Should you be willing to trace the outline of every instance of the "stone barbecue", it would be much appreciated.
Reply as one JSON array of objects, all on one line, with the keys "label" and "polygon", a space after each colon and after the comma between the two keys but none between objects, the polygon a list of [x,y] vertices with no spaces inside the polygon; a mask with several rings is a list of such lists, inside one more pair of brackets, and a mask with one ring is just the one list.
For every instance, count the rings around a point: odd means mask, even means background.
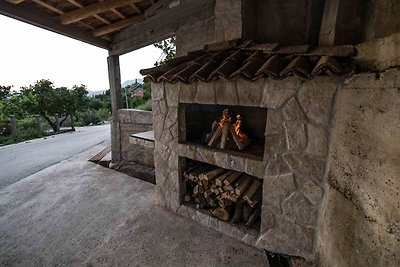
[{"label": "stone barbecue", "polygon": [[[348,56],[334,57],[320,55],[304,55],[264,52],[258,49],[234,48],[226,48],[176,59],[170,64],[142,71],[152,82],[152,88],[155,146],[155,161],[158,203],[175,212],[260,249],[310,259],[314,256],[318,225],[323,209],[328,168],[327,160],[336,96],[343,80],[336,76],[349,75],[352,69]],[[241,129],[249,137],[250,143],[242,149],[226,146],[209,146],[210,134],[226,108],[232,113],[232,125],[238,113],[242,121]],[[205,201],[203,195],[221,201],[218,190],[228,198],[228,204],[233,204],[231,210],[224,209],[224,204],[210,204],[209,200]],[[210,179],[190,178],[190,173],[200,166],[207,169],[202,174],[212,171]],[[248,216],[244,221],[241,210],[238,218],[237,209],[254,204],[251,211],[256,217],[248,224]],[[224,184],[223,179],[236,172],[242,178],[236,180],[236,185],[228,182]],[[200,187],[209,193],[199,194]]]}]

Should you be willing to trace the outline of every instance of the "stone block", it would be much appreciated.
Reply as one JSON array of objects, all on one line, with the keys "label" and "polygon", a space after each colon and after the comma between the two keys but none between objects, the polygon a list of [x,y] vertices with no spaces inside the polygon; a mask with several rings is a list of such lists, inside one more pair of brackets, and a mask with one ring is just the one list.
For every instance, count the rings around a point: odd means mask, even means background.
[{"label": "stone block", "polygon": [[284,123],[287,139],[287,144],[288,150],[294,150],[299,151],[303,150],[306,146],[307,144],[307,140],[306,133],[304,125],[301,121],[289,121]]},{"label": "stone block", "polygon": [[298,186],[301,193],[307,197],[311,202],[313,205],[317,205],[319,203],[323,196],[323,190],[319,187],[311,180],[305,177],[300,176],[296,176],[295,178]]},{"label": "stone block", "polygon": [[237,79],[236,82],[237,89],[239,100],[239,105],[246,106],[260,106],[260,102],[262,97],[262,92],[264,91],[265,83],[266,79],[259,79],[255,81],[251,82],[243,79]]},{"label": "stone block", "polygon": [[287,153],[284,157],[288,162],[292,168],[293,172],[296,174],[304,176],[312,177],[320,181],[322,180],[324,173],[325,161],[317,157],[315,157],[305,154],[293,152],[294,153]]},{"label": "stone block", "polygon": [[236,87],[236,82],[224,81],[226,80],[219,79],[214,82],[215,93],[216,95],[216,100],[219,105],[237,105],[238,103],[238,93]]},{"label": "stone block", "polygon": [[262,96],[261,105],[263,107],[274,109],[280,108],[288,99],[294,95],[300,84],[299,80],[293,79],[288,79],[276,81],[277,80],[268,79]]},{"label": "stone block", "polygon": [[296,98],[292,97],[289,101],[285,106],[283,110],[283,114],[285,119],[290,121],[297,120],[301,121],[305,121],[305,116],[301,108],[296,99]]},{"label": "stone block", "polygon": [[152,81],[151,86],[152,100],[155,101],[159,101],[164,99],[164,83],[153,83]]},{"label": "stone block", "polygon": [[338,81],[334,82],[333,80],[320,78],[317,78],[312,80],[305,82],[304,86],[299,93],[298,97],[301,105],[309,118],[314,122],[319,124],[323,124],[327,125],[330,121],[333,102],[333,98],[338,87]]},{"label": "stone block", "polygon": [[294,255],[302,257],[306,259],[312,259],[312,253],[314,234],[314,229],[298,225],[280,216],[276,217],[276,226],[264,233],[263,232],[257,242],[257,246],[258,246],[270,251],[278,251],[282,253],[290,255]]},{"label": "stone block", "polygon": [[286,151],[286,143],[285,136],[283,135],[275,135],[271,136],[266,136],[265,141],[265,153],[268,155],[272,156],[276,154],[277,153],[281,153],[285,151]]},{"label": "stone block", "polygon": [[262,207],[263,211],[265,209],[271,210],[270,211],[277,215],[282,213],[280,200],[280,196],[274,195],[266,192],[264,188],[263,191],[262,201],[263,201]]},{"label": "stone block", "polygon": [[266,169],[266,176],[271,176],[285,174],[291,173],[291,169],[282,157],[281,155],[277,154],[273,156],[271,156],[271,157],[268,161]]},{"label": "stone block", "polygon": [[277,135],[282,134],[284,133],[283,124],[283,118],[282,114],[280,110],[277,110],[269,109],[267,113],[266,131],[265,134],[268,135]]},{"label": "stone block", "polygon": [[307,152],[313,154],[320,156],[325,156],[327,155],[328,147],[328,133],[324,128],[310,124],[307,124],[308,138],[308,143]]},{"label": "stone block", "polygon": [[182,103],[192,103],[195,101],[195,97],[197,93],[196,88],[196,83],[184,84],[186,83],[179,83],[180,85],[179,98],[179,102]]},{"label": "stone block", "polygon": [[264,178],[263,186],[264,194],[268,194],[285,197],[291,194],[296,188],[293,174],[291,173],[289,174],[273,176],[268,176]]},{"label": "stone block", "polygon": [[214,89],[214,85],[213,87],[212,84],[200,81],[198,81],[197,84],[197,89],[196,102],[200,104],[216,104],[216,98]]},{"label": "stone block", "polygon": [[283,201],[282,206],[283,213],[289,218],[294,219],[295,223],[308,226],[315,226],[317,222],[318,214],[318,206],[313,205],[307,198],[298,192],[294,192],[293,194],[289,196],[286,200]]},{"label": "stone block", "polygon": [[179,93],[180,87],[179,83],[175,84],[172,84],[169,83],[165,84],[165,98],[168,106],[171,107],[178,107],[179,99]]},{"label": "stone block", "polygon": [[264,208],[263,207],[261,214],[261,232],[265,232],[272,228],[273,228],[274,224],[274,218],[273,214],[270,209]]},{"label": "stone block", "polygon": [[245,162],[245,167],[244,171],[248,174],[259,178],[262,178],[265,170],[265,166],[263,162],[259,160],[251,159],[246,159]]}]

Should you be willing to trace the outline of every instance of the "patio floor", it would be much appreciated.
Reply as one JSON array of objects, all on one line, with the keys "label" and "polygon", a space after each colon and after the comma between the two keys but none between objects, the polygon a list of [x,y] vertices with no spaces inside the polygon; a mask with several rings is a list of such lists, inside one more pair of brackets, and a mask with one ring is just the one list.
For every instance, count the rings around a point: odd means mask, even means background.
[{"label": "patio floor", "polygon": [[154,185],[86,161],[103,148],[98,146],[75,157],[52,166],[0,190],[0,265],[36,266],[41,265],[109,266],[267,266],[266,258],[262,252],[187,219],[183,218],[155,205]]}]

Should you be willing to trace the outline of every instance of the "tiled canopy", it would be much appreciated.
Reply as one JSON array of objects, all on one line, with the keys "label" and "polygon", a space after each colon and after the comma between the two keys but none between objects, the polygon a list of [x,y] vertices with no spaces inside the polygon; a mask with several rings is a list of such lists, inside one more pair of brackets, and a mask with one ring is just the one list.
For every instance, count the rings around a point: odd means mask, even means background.
[{"label": "tiled canopy", "polygon": [[280,46],[277,44],[257,44],[248,41],[238,43],[234,46],[219,45],[210,46],[206,46],[203,50],[190,53],[186,56],[180,57],[170,61],[163,65],[149,69],[142,70],[141,74],[146,76],[146,79],[153,82],[162,82],[175,83],[179,81],[186,83],[190,83],[197,80],[207,82],[221,78],[228,80],[233,80],[239,78],[250,80],[255,80],[261,78],[283,79],[288,76],[295,75],[302,79],[310,79],[316,76],[324,75],[345,76],[350,75],[356,71],[351,56],[354,52],[354,48],[349,46],[329,47],[311,47],[310,45],[292,46]]}]

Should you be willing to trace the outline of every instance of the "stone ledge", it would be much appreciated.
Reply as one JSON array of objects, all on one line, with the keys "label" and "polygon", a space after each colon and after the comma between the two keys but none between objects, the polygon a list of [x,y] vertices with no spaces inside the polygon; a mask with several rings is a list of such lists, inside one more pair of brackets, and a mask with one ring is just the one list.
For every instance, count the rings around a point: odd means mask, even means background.
[{"label": "stone ledge", "polygon": [[178,156],[185,157],[194,160],[211,164],[223,168],[247,173],[248,174],[259,178],[263,178],[264,170],[265,169],[263,159],[255,159],[243,156],[235,155],[231,155],[232,151],[220,151],[216,149],[210,148],[201,147],[197,145],[193,144],[178,144]]}]

